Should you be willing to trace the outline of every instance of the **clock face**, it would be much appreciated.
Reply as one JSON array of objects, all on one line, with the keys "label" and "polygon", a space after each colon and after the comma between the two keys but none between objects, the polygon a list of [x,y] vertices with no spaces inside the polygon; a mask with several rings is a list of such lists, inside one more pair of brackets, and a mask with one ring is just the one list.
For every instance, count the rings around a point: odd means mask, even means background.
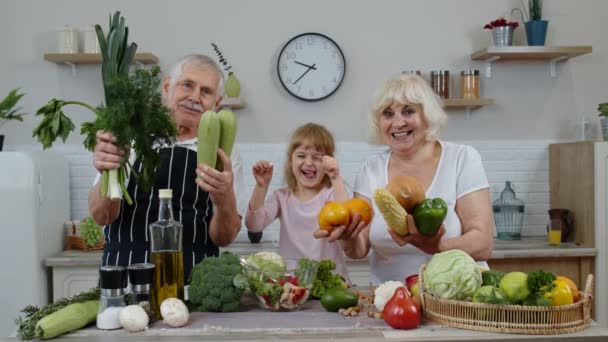
[{"label": "clock face", "polygon": [[284,88],[292,95],[299,99],[307,101],[317,101],[325,98],[334,93],[343,81],[345,73],[345,58],[339,46],[331,39],[324,35],[316,33],[304,33],[293,38],[286,43],[279,55],[277,67],[279,79]]}]

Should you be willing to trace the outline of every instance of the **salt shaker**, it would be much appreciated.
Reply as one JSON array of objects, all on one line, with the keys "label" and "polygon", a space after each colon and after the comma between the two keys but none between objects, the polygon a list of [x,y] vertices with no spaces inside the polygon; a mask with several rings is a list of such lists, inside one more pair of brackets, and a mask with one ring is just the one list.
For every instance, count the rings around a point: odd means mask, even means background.
[{"label": "salt shaker", "polygon": [[100,277],[100,300],[98,313],[96,323],[98,329],[107,330],[119,329],[121,326],[119,319],[119,313],[126,304],[124,298],[126,283],[126,268],[122,266],[102,266],[99,271]]}]

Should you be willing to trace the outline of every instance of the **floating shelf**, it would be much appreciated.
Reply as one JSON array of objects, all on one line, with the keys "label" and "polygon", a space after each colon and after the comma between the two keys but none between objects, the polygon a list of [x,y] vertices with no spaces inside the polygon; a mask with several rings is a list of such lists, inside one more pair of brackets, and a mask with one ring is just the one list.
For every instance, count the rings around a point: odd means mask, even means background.
[{"label": "floating shelf", "polygon": [[[97,53],[48,53],[44,55],[44,59],[50,62],[61,64],[77,65],[80,64],[101,64],[102,60],[101,54]],[[158,64],[158,57],[151,53],[136,53],[134,59],[134,63],[149,64]]]},{"label": "floating shelf", "polygon": [[485,74],[487,78],[491,78],[491,71],[492,63],[497,61],[520,60],[534,60],[549,61],[550,73],[551,77],[556,77],[556,63],[575,57],[591,53],[593,48],[590,46],[492,46],[478,51],[471,55],[472,60],[486,61],[486,70]]},{"label": "floating shelf", "polygon": [[245,108],[246,104],[243,98],[239,97],[234,98],[230,98],[225,96],[219,106],[222,107],[227,107],[233,109],[233,110]]},{"label": "floating shelf", "polygon": [[466,109],[466,118],[469,119],[471,110],[477,109],[483,106],[496,104],[495,103],[494,99],[485,98],[475,99],[450,98],[452,99],[443,99],[444,108],[448,110],[451,109]]}]

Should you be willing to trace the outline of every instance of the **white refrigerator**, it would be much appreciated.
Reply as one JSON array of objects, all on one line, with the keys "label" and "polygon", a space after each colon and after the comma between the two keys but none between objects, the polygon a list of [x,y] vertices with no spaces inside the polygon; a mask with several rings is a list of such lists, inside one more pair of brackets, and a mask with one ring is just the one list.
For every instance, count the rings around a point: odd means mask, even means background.
[{"label": "white refrigerator", "polygon": [[50,281],[49,272],[44,265],[44,258],[60,254],[64,242],[63,223],[70,218],[70,191],[68,162],[63,156],[50,152],[0,152],[0,221],[2,246],[0,250],[1,276],[2,291],[0,291],[0,336],[5,337],[16,331],[15,318],[22,315],[19,311],[29,304],[41,306],[49,303]]}]

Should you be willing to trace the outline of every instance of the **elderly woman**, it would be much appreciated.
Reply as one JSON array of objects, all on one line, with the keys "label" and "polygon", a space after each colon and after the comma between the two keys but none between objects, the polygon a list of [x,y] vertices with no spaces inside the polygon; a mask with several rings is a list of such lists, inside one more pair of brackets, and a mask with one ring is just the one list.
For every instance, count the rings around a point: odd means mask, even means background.
[{"label": "elderly woman", "polygon": [[[369,255],[371,271],[370,279],[374,286],[388,280],[403,280],[405,276],[416,273],[432,254],[452,249],[463,250],[480,262],[490,257],[493,245],[493,223],[488,183],[479,153],[472,147],[439,140],[438,135],[446,120],[446,116],[437,97],[427,83],[417,75],[401,75],[388,81],[378,94],[370,118],[377,139],[390,149],[364,161],[356,178],[354,188],[355,197],[359,197],[371,203],[374,190],[385,187],[392,177],[400,175],[414,176],[425,189],[427,199],[439,197],[447,201],[448,211],[444,223],[434,235],[429,236],[420,234],[411,215],[407,215],[409,235],[401,236],[390,230],[381,215],[376,215],[368,226],[356,219],[347,227],[340,227],[329,233],[322,231],[315,232],[316,238],[326,238],[330,241],[340,240],[346,254],[351,258],[360,259]],[[380,212],[374,205],[375,213]]]}]

